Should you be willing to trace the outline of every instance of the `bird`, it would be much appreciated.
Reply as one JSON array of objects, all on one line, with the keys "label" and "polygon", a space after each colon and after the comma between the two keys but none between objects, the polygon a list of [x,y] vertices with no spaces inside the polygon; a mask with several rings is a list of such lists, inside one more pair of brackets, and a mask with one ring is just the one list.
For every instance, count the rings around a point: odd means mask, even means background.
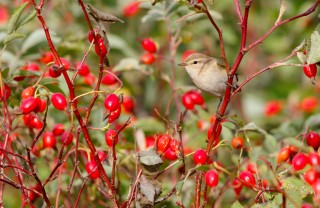
[{"label": "bird", "polygon": [[184,67],[195,85],[201,90],[220,98],[220,102],[221,101],[226,89],[228,77],[225,64],[220,60],[206,55],[201,53],[193,53],[186,58],[185,61],[177,65]]}]

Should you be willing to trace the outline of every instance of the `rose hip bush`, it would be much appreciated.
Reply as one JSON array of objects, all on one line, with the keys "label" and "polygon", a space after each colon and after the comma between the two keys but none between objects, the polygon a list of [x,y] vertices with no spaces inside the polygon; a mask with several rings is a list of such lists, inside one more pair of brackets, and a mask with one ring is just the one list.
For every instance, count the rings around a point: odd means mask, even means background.
[{"label": "rose hip bush", "polygon": [[[320,27],[316,23],[320,0],[298,1],[257,1],[157,0],[139,2],[130,0],[92,1],[5,0],[0,3],[0,104],[1,109],[0,148],[0,204],[9,207],[62,207],[281,207],[316,207],[320,202],[320,123],[317,66],[320,61]],[[177,65],[195,51],[219,58],[224,62],[229,78],[222,101],[196,89],[183,69]]]}]

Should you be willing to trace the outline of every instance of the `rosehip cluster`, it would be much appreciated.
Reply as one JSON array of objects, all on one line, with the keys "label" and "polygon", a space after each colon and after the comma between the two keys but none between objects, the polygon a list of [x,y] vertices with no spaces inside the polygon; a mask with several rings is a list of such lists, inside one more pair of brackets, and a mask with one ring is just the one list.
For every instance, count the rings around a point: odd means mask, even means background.
[{"label": "rosehip cluster", "polygon": [[141,41],[141,45],[146,52],[141,56],[140,60],[143,64],[150,65],[156,60],[154,53],[157,51],[157,47],[154,41],[149,38],[146,38]]},{"label": "rosehip cluster", "polygon": [[[91,30],[88,34],[88,39],[91,44],[92,41],[95,45],[95,51],[98,56],[102,56],[103,57],[107,55],[108,51],[107,47],[104,40],[99,33],[97,29],[94,29],[93,32]],[[97,40],[97,44],[95,41],[94,36],[95,36]]]},{"label": "rosehip cluster", "polygon": [[115,94],[110,94],[105,98],[104,105],[105,107],[108,112],[108,122],[111,123],[113,122],[120,117],[121,111],[121,107],[119,97]]},{"label": "rosehip cluster", "polygon": [[206,109],[205,102],[204,104],[204,99],[200,93],[194,90],[191,90],[183,94],[182,99],[182,103],[186,109],[190,110],[194,110],[194,106],[196,105],[200,105],[203,109]]},{"label": "rosehip cluster", "polygon": [[180,149],[179,151],[180,143],[177,139],[172,139],[170,135],[168,134],[158,135],[157,148],[157,150],[159,154],[164,154],[164,157],[169,160],[172,161],[177,159],[180,154]]}]

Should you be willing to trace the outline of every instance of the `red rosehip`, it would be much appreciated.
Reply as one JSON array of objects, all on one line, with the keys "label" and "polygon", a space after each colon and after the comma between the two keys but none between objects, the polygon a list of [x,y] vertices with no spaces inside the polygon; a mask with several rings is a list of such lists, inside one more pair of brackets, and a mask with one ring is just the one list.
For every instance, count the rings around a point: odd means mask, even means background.
[{"label": "red rosehip", "polygon": [[320,165],[320,156],[317,152],[313,152],[308,155],[309,161],[312,166],[315,166]]},{"label": "red rosehip", "polygon": [[37,106],[37,103],[36,98],[32,97],[30,97],[28,98],[23,100],[20,105],[20,108],[23,114],[27,114],[35,110]]},{"label": "red rosehip", "polygon": [[34,116],[30,114],[26,114],[24,115],[23,116],[23,121],[26,126],[30,128],[32,128],[30,124],[31,117]]},{"label": "red rosehip", "polygon": [[155,59],[156,59],[154,55],[155,54],[153,54],[149,52],[145,53],[141,56],[140,61],[141,59],[141,63],[148,65],[152,65],[150,64],[154,63]]},{"label": "red rosehip", "polygon": [[170,144],[171,138],[168,134],[165,134],[163,135],[158,139],[157,144],[157,150],[159,153],[163,153],[168,149]]},{"label": "red rosehip", "polygon": [[54,133],[49,132],[45,132],[47,133],[44,133],[43,138],[43,144],[45,148],[51,148],[55,146],[56,144],[56,140],[53,134]]},{"label": "red rosehip", "polygon": [[320,178],[316,179],[317,180],[313,183],[313,187],[312,185],[315,195],[318,195],[316,196],[320,195]]},{"label": "red rosehip", "polygon": [[202,3],[204,1],[202,0],[197,0],[197,3]]},{"label": "red rosehip", "polygon": [[270,117],[278,114],[282,109],[282,103],[279,101],[271,101],[266,104],[264,112],[265,112],[265,115]]},{"label": "red rosehip", "polygon": [[98,153],[98,157],[100,161],[104,161],[106,159],[107,155],[104,151],[99,150]]},{"label": "red rosehip", "polygon": [[301,207],[302,208],[314,208],[313,205],[312,205],[308,203],[303,203]]},{"label": "red rosehip", "polygon": [[157,48],[155,42],[149,38],[146,38],[142,40],[141,43],[141,44],[144,49],[145,50],[151,53],[155,53],[157,50]]},{"label": "red rosehip", "polygon": [[290,155],[290,149],[287,147],[283,147],[285,148],[282,148],[278,154],[277,159],[277,163],[281,163],[287,161],[289,159]]},{"label": "red rosehip", "polygon": [[128,3],[123,9],[123,15],[127,17],[132,17],[134,16],[139,12],[140,8],[139,9],[140,2],[135,1],[135,2]]},{"label": "red rosehip", "polygon": [[55,65],[52,65],[49,69],[49,76],[53,78],[56,78],[60,76],[61,75],[61,71],[59,67],[58,66],[54,64]]},{"label": "red rosehip", "polygon": [[239,179],[235,178],[232,182],[232,186],[234,191],[237,196],[239,196],[243,187],[241,181]]},{"label": "red rosehip", "polygon": [[295,171],[301,170],[302,169],[309,163],[309,159],[308,158],[305,154],[301,153],[299,153],[295,155],[292,160],[292,166]]},{"label": "red rosehip", "polygon": [[55,135],[53,136],[58,136],[62,134],[65,130],[64,125],[60,123],[57,123],[54,127],[52,131],[52,133]]},{"label": "red rosehip", "polygon": [[108,120],[109,123],[112,123],[113,122],[120,117],[121,111],[121,106],[118,106],[118,108],[110,113]]},{"label": "red rosehip", "polygon": [[313,131],[309,132],[306,136],[306,141],[308,145],[312,147],[316,150],[319,148],[320,144],[320,138],[319,134]]},{"label": "red rosehip", "polygon": [[317,72],[317,68],[316,64],[310,64],[308,65],[304,65],[303,70],[304,70],[304,74],[308,77],[311,78],[316,76]]},{"label": "red rosehip", "polygon": [[100,177],[100,173],[99,172],[96,164],[94,160],[89,161],[86,165],[86,170],[89,175],[90,178],[92,179],[96,179]]},{"label": "red rosehip", "polygon": [[169,148],[173,151],[175,152],[179,150],[180,144],[180,142],[176,139],[172,139],[170,142]]},{"label": "red rosehip", "polygon": [[247,170],[251,172],[253,174],[257,173],[256,172],[255,165],[252,163],[250,161],[247,165]]},{"label": "red rosehip", "polygon": [[25,99],[29,97],[33,97],[35,92],[35,90],[33,86],[31,86],[26,88],[22,91],[21,98],[24,99]]},{"label": "red rosehip", "polygon": [[184,95],[183,93],[182,99],[182,103],[186,109],[191,110],[195,109],[194,108],[194,104],[195,105],[194,101],[190,95],[191,94],[186,93]]},{"label": "red rosehip", "polygon": [[84,83],[88,85],[92,85],[94,83],[95,79],[95,78],[94,74],[90,73],[84,77]]},{"label": "red rosehip", "polygon": [[47,101],[46,100],[42,100],[41,98],[41,104],[38,103],[38,109],[39,107],[38,111],[41,112],[45,111],[47,105]]},{"label": "red rosehip", "polygon": [[36,96],[35,101],[37,104],[36,109],[35,107],[34,112],[39,112],[41,108],[42,104],[42,102],[40,98],[38,96],[37,98]]},{"label": "red rosehip", "polygon": [[145,138],[145,142],[146,148],[153,146],[154,146],[155,140],[156,139],[152,136],[148,136]]},{"label": "red rosehip", "polygon": [[105,108],[111,112],[116,110],[119,106],[120,102],[118,96],[115,94],[109,94],[105,99],[104,104]]},{"label": "red rosehip", "polygon": [[210,171],[207,171],[205,177],[206,183],[209,187],[213,188],[212,187],[218,186],[217,185],[219,181],[219,178],[217,173],[213,170],[208,170]]},{"label": "red rosehip", "polygon": [[84,63],[81,65],[81,64],[79,61],[76,65],[77,71],[78,69],[78,74],[81,76],[87,76],[90,72],[89,66],[88,65]]},{"label": "red rosehip", "polygon": [[[99,44],[95,44],[95,51],[98,56],[100,56],[100,55],[104,57],[108,52],[106,46],[104,42],[104,39],[103,38],[99,38],[98,43]],[[100,52],[99,50],[100,48]]]},{"label": "red rosehip", "polygon": [[29,126],[30,128],[41,129],[43,127],[43,123],[42,120],[40,120],[37,116],[33,115],[29,118]]},{"label": "red rosehip", "polygon": [[318,99],[315,97],[307,97],[303,99],[300,105],[301,110],[308,113],[312,112],[317,108],[318,104]]},{"label": "red rosehip", "polygon": [[126,95],[123,99],[123,103],[122,104],[124,108],[124,110],[128,113],[129,113],[133,112],[134,108],[134,102],[132,98],[127,96]]},{"label": "red rosehip", "polygon": [[268,187],[268,183],[267,179],[263,179],[262,182],[262,186],[266,189]]},{"label": "red rosehip", "polygon": [[[64,70],[66,70],[67,71],[70,67],[70,63],[67,59],[63,58],[60,58],[61,61],[63,66],[64,66]],[[56,62],[56,65],[58,65],[58,62]]]},{"label": "red rosehip", "polygon": [[114,143],[115,146],[118,142],[118,137],[117,135],[116,137],[117,133],[115,130],[111,129],[110,129],[106,132],[105,136],[106,144],[110,147],[112,147]]},{"label": "red rosehip", "polygon": [[101,83],[105,85],[112,85],[117,83],[117,79],[112,75],[109,73],[108,73],[102,78]]},{"label": "red rosehip", "polygon": [[303,176],[305,181],[310,185],[312,185],[315,181],[317,179],[317,175],[316,171],[312,168],[311,168],[305,172]]},{"label": "red rosehip", "polygon": [[54,61],[54,57],[52,52],[50,51],[49,51],[44,54],[43,55],[40,60],[40,62],[43,62],[41,63],[47,64]]},{"label": "red rosehip", "polygon": [[31,71],[40,71],[40,68],[38,64],[36,63],[29,63],[26,68],[26,70]]},{"label": "red rosehip", "polygon": [[196,151],[193,157],[194,162],[198,165],[199,164],[201,164],[202,165],[206,163],[207,159],[207,154],[205,150],[200,149]]},{"label": "red rosehip", "polygon": [[244,142],[242,138],[240,137],[236,137],[232,139],[232,145],[235,149],[239,149],[243,148]]},{"label": "red rosehip", "polygon": [[100,34],[99,34],[97,29],[94,29],[93,32],[91,31],[90,30],[87,37],[89,42],[92,43],[90,42],[94,41],[94,38],[93,33],[95,33],[97,39],[99,40],[101,38]]},{"label": "red rosehip", "polygon": [[64,110],[67,106],[67,101],[63,94],[59,93],[53,93],[51,99],[51,101],[54,107],[59,110]]},{"label": "red rosehip", "polygon": [[0,8],[0,25],[2,26],[7,25],[8,22],[10,17],[9,10],[9,8],[5,6],[1,5]]},{"label": "red rosehip", "polygon": [[241,173],[240,171],[239,178],[244,186],[249,187],[255,186],[256,185],[256,181],[254,176],[251,172],[247,171],[242,171]]},{"label": "red rosehip", "polygon": [[70,133],[66,131],[62,133],[61,138],[62,143],[65,143],[65,145],[68,145],[72,143],[73,139],[73,135],[72,133],[68,134]]},{"label": "red rosehip", "polygon": [[204,103],[204,99],[201,94],[196,91],[192,90],[194,91],[189,91],[191,97],[194,103],[198,105],[203,105]]},{"label": "red rosehip", "polygon": [[168,148],[164,154],[164,156],[167,160],[172,161],[176,160],[178,158],[175,151],[174,151],[169,148]]},{"label": "red rosehip", "polygon": [[3,86],[0,90],[0,100],[1,102],[3,98],[3,96],[5,100],[7,100],[11,94],[11,90],[9,86],[6,84],[1,85]]}]

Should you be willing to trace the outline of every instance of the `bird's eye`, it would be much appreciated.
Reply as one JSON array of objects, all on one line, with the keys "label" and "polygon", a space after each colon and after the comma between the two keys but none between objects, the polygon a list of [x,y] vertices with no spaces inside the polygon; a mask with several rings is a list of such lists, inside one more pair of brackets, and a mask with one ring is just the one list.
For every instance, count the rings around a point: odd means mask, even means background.
[{"label": "bird's eye", "polygon": [[197,64],[199,62],[197,61],[193,61],[193,64]]}]

